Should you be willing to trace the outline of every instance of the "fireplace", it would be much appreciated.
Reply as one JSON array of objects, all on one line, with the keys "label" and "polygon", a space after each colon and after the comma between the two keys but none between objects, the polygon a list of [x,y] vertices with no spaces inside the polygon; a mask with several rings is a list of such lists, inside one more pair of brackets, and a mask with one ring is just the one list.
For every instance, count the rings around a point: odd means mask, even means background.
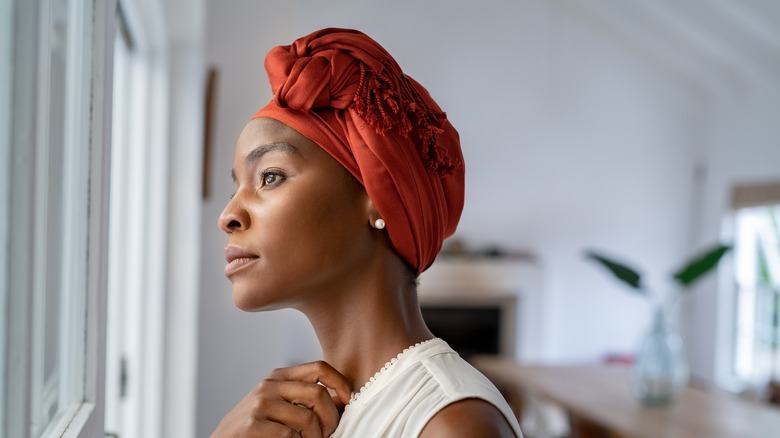
[{"label": "fireplace", "polygon": [[533,263],[510,260],[442,258],[438,260],[420,277],[419,299],[424,319],[434,335],[442,338],[466,359],[475,354],[497,355],[525,360],[536,360],[540,345],[543,313],[541,304],[542,275],[540,267]]},{"label": "fireplace", "polygon": [[482,303],[476,305],[468,303],[449,303],[431,303],[421,306],[423,316],[427,325],[434,335],[443,339],[466,360],[475,355],[512,355],[512,351],[508,351],[512,343],[503,338],[508,333],[502,329],[507,324],[510,312],[502,304]]}]

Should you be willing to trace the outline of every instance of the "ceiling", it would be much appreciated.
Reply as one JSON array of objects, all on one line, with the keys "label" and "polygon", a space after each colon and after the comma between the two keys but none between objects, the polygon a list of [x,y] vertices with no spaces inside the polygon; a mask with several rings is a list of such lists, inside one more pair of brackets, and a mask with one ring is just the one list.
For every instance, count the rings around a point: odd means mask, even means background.
[{"label": "ceiling", "polygon": [[780,91],[780,0],[673,0],[632,1],[624,0],[593,0],[568,3],[591,13],[605,25],[612,28],[653,57],[711,92],[731,92],[749,88],[772,88]]},{"label": "ceiling", "polygon": [[[780,0],[556,0],[560,6],[577,10],[597,19],[601,25],[612,30],[642,52],[709,92],[730,93],[748,88],[769,88],[780,91]],[[202,35],[206,0],[164,0],[171,41],[198,42]]]}]

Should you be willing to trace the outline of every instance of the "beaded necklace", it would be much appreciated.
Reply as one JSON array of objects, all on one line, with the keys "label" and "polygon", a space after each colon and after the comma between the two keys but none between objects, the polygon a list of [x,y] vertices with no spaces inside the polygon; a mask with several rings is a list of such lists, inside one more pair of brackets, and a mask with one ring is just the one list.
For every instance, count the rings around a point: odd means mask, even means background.
[{"label": "beaded necklace", "polygon": [[355,393],[351,397],[349,403],[345,406],[345,410],[351,406],[354,402],[384,374],[396,364],[399,360],[401,358],[409,352],[421,346],[438,339],[439,338],[431,338],[408,347],[401,352],[389,361],[378,371]]}]

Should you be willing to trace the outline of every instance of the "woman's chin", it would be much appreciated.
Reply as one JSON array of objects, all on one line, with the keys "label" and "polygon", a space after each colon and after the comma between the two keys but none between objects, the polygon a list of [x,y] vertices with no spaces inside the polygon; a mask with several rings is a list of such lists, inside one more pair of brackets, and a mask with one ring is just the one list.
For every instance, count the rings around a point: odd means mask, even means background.
[{"label": "woman's chin", "polygon": [[254,294],[241,290],[241,288],[234,286],[232,296],[234,304],[237,308],[243,311],[250,312],[255,312],[263,309],[262,303],[259,303],[256,296],[253,296]]},{"label": "woman's chin", "polygon": [[269,300],[262,299],[261,295],[264,295],[255,290],[251,291],[243,290],[239,287],[234,286],[232,296],[234,304],[240,310],[247,312],[255,312],[280,309],[285,307],[284,306]]}]

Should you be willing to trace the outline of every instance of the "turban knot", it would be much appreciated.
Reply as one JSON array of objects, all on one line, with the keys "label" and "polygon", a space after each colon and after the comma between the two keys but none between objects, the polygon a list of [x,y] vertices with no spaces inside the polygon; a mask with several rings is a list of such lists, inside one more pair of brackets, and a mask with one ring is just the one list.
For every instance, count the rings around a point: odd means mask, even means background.
[{"label": "turban knot", "polygon": [[334,50],[323,51],[313,56],[300,57],[281,47],[276,47],[267,56],[266,65],[276,65],[280,67],[269,70],[269,76],[275,101],[279,105],[302,111],[325,107],[345,109],[350,105],[358,88],[360,69],[358,61],[342,51]]},{"label": "turban knot", "polygon": [[442,240],[454,232],[463,205],[463,165],[458,135],[444,113],[421,85],[405,74],[386,50],[375,41],[359,31],[329,28],[318,31],[294,41],[291,45],[274,47],[266,56],[265,66],[274,96],[273,100],[254,116],[274,118],[289,125],[330,153],[362,183],[388,225],[388,233],[397,251],[418,273],[430,266],[441,247]]}]

